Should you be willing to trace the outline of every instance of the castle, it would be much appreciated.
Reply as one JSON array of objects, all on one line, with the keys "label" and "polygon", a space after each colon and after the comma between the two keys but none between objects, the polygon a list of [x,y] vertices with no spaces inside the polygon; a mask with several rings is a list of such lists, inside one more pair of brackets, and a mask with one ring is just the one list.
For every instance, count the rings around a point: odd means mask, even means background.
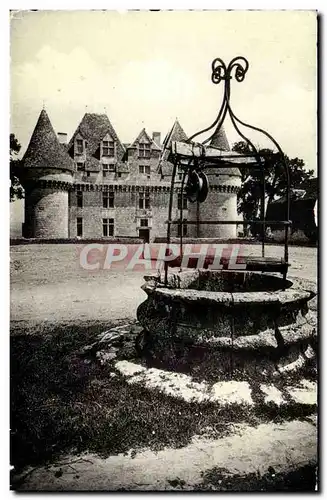
[{"label": "castle", "polygon": [[[55,133],[46,111],[42,109],[22,162],[22,172],[21,181],[25,190],[25,221],[23,225],[23,236],[27,238],[48,239],[102,238],[137,237],[150,241],[166,236],[167,227],[166,223],[172,171],[172,164],[167,161],[159,162],[164,147],[169,147],[172,141],[184,141],[188,138],[177,119],[162,144],[160,134],[154,131],[151,138],[144,128],[131,145],[122,143],[106,114],[86,113],[69,142],[65,133]],[[179,219],[181,207],[185,220],[235,220],[237,216],[237,192],[241,183],[240,171],[234,167],[210,169],[208,197],[203,204],[191,203],[181,194],[181,172],[178,172],[174,198],[173,219]],[[177,237],[181,229],[185,237],[198,238],[233,238],[237,236],[236,225],[195,225],[174,225],[172,235]],[[230,150],[225,132],[222,128],[214,134],[210,144],[222,150]]]}]

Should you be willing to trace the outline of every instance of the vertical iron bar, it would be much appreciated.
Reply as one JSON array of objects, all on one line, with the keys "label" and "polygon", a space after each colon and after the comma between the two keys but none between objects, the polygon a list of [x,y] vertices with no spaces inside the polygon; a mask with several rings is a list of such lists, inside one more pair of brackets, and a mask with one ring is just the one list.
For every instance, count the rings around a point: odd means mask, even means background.
[{"label": "vertical iron bar", "polygon": [[[280,146],[276,140],[267,132],[261,128],[250,125],[244,122],[235,116],[230,109],[230,116],[239,123],[246,127],[259,132],[263,134],[270,139],[277,149],[280,154],[286,177],[287,184],[286,189],[286,211],[287,219],[289,222],[290,216],[290,177],[289,168],[287,163],[283,152]],[[286,280],[288,260],[289,260],[288,245],[289,229],[287,224],[285,227],[284,258],[286,266],[286,271],[284,275],[284,280]],[[235,127],[238,132],[238,130],[235,125],[233,120],[232,120]]]},{"label": "vertical iron bar", "polygon": [[197,238],[201,237],[200,236],[200,226],[199,222],[200,218],[200,208],[199,201],[196,201],[197,204],[196,209],[196,218],[197,224],[196,228],[197,234]]},{"label": "vertical iron bar", "polygon": [[[171,182],[171,188],[169,202],[168,213],[167,234],[166,251],[166,255],[169,250],[169,249],[171,237],[171,226],[172,214],[173,200],[174,190],[175,180],[177,165],[177,159],[175,159],[173,165],[172,177]],[[168,260],[166,257],[165,262],[165,284],[167,287],[168,281]]]},{"label": "vertical iron bar", "polygon": [[[290,174],[288,165],[286,162],[285,157],[282,153],[282,161],[283,161],[286,174],[287,185],[286,186],[286,220],[289,221],[290,219]],[[284,257],[286,269],[283,277],[284,279],[284,287],[285,289],[286,281],[286,275],[287,275],[289,255],[288,250],[289,224],[285,225],[285,236]]]},{"label": "vertical iron bar", "polygon": [[[230,365],[230,377],[232,380],[234,373],[234,343],[235,329],[234,314],[232,313],[230,321],[231,331],[231,346]],[[234,307],[234,301],[233,294],[231,294],[232,296],[232,307]]]},{"label": "vertical iron bar", "polygon": [[262,257],[265,257],[265,172],[264,163],[262,163],[262,189],[261,210],[261,219],[263,223],[261,227],[262,227]]},{"label": "vertical iron bar", "polygon": [[183,219],[184,199],[184,185],[187,172],[188,171],[184,170],[183,173],[181,188],[181,198],[180,217],[180,266],[180,272],[182,269],[183,247],[183,224],[182,219]]}]

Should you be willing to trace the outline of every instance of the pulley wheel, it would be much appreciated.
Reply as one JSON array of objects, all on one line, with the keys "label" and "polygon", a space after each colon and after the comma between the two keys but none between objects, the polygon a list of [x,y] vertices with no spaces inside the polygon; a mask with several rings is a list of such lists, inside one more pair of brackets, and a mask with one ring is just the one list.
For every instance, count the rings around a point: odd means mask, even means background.
[{"label": "pulley wheel", "polygon": [[193,203],[197,201],[202,203],[206,199],[208,192],[208,180],[206,175],[202,172],[197,172],[194,170],[189,173],[187,182],[185,190],[186,196],[189,201]]},{"label": "pulley wheel", "polygon": [[199,191],[197,201],[201,203],[205,201],[207,197],[208,193],[209,185],[207,176],[202,172],[199,172],[198,176],[199,174],[200,181],[202,181],[202,185]]}]

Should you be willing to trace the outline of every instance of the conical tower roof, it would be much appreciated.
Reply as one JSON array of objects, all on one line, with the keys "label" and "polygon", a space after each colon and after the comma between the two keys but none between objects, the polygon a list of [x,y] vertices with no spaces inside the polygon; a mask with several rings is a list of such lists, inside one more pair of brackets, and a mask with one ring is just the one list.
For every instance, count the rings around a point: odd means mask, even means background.
[{"label": "conical tower roof", "polygon": [[[219,127],[217,127],[212,138],[210,142],[210,146],[216,147],[220,150],[225,151],[231,151],[231,149],[227,137],[225,130],[223,125]],[[227,166],[224,168],[214,169],[210,172],[219,175],[229,175],[241,177],[241,173],[237,167]]]},{"label": "conical tower roof", "polygon": [[46,111],[43,109],[41,112],[31,138],[27,149],[23,158],[23,164],[24,168],[51,168],[63,170],[74,170],[74,162],[60,144]]},{"label": "conical tower roof", "polygon": [[230,146],[223,125],[221,127],[217,128],[210,142],[210,145],[219,148],[220,150],[227,151],[231,151]]},{"label": "conical tower roof", "polygon": [[182,128],[177,118],[176,119],[171,129],[167,134],[163,142],[163,155],[159,164],[159,170],[163,176],[167,176],[172,175],[172,164],[168,161],[169,153],[169,149],[173,141],[183,142],[187,140],[188,138],[186,134]]},{"label": "conical tower roof", "polygon": [[171,130],[167,135],[164,140],[163,145],[164,148],[169,148],[171,145],[172,141],[176,141],[181,142],[186,141],[188,138],[186,134],[182,128],[177,118],[176,119]]}]

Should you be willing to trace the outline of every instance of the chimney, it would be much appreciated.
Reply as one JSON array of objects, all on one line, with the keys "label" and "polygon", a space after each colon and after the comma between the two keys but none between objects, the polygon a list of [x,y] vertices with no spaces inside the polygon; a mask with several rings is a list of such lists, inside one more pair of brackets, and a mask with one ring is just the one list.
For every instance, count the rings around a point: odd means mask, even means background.
[{"label": "chimney", "polygon": [[161,133],[159,132],[153,132],[152,134],[152,138],[155,143],[159,146],[161,146]]},{"label": "chimney", "polygon": [[60,144],[67,144],[67,133],[58,132],[58,139]]}]

